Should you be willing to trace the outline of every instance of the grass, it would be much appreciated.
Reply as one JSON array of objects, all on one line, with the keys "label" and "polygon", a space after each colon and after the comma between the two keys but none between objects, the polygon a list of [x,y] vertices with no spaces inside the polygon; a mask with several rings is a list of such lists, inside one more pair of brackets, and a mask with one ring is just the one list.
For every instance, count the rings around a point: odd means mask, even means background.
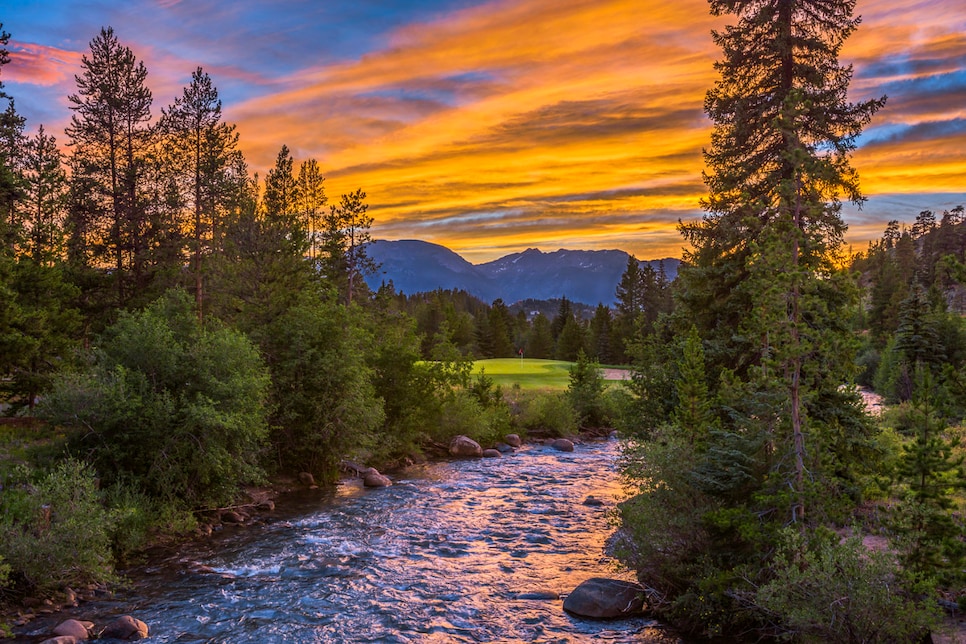
[{"label": "grass", "polygon": [[534,359],[505,358],[475,361],[472,374],[476,375],[482,371],[497,384],[507,388],[517,385],[523,390],[566,390],[569,384],[569,372],[574,363],[566,361]]}]

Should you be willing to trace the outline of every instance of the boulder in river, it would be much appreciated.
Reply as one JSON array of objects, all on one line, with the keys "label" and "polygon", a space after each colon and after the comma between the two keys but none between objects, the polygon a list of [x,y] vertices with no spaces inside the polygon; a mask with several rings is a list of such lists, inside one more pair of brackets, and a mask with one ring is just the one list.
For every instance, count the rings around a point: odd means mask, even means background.
[{"label": "boulder in river", "polygon": [[643,612],[645,591],[644,587],[636,583],[621,580],[596,577],[584,581],[565,598],[563,607],[565,611],[577,616],[600,619],[629,617]]},{"label": "boulder in river", "polygon": [[550,443],[550,447],[554,449],[559,451],[570,452],[574,452],[574,444],[571,440],[563,438],[557,438]]},{"label": "boulder in river", "polygon": [[498,458],[502,457],[502,453],[497,449],[487,449],[482,451],[482,456],[485,458]]},{"label": "boulder in river", "polygon": [[482,457],[482,447],[475,441],[464,435],[457,435],[451,441],[449,445],[449,451],[452,456],[459,457]]},{"label": "boulder in river", "polygon": [[148,637],[149,631],[148,626],[142,621],[127,615],[123,615],[108,624],[100,634],[100,638],[106,639],[110,638],[130,641],[144,639]]},{"label": "boulder in river", "polygon": [[90,630],[94,625],[90,622],[83,622],[73,619],[67,619],[56,626],[53,630],[53,634],[57,636],[65,636],[72,637],[79,642],[90,639]]},{"label": "boulder in river", "polygon": [[522,441],[519,435],[515,434],[509,434],[504,437],[505,442],[509,445],[516,448],[521,447]]},{"label": "boulder in river", "polygon": [[77,643],[85,640],[80,640],[73,636],[69,635],[61,635],[50,638],[43,640],[40,644],[79,644]]},{"label": "boulder in river", "polygon": [[364,486],[373,488],[388,487],[392,485],[391,480],[374,468],[369,468],[366,472],[363,481]]}]

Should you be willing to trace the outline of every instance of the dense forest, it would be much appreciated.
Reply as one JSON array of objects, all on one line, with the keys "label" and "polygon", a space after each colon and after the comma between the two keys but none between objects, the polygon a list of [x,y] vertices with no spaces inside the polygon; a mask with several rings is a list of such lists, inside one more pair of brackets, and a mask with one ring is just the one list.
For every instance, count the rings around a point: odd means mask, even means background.
[{"label": "dense forest", "polygon": [[[0,482],[0,601],[55,594],[69,585],[110,580],[115,565],[160,535],[191,533],[204,511],[232,504],[243,486],[305,471],[332,483],[344,459],[386,465],[420,458],[459,433],[490,442],[510,431],[571,434],[587,428],[617,427],[625,439],[622,471],[634,494],[621,505],[620,555],[650,590],[649,603],[659,615],[690,633],[842,642],[917,641],[938,623],[941,607],[964,603],[963,437],[966,410],[966,218],[962,207],[889,223],[881,239],[853,257],[845,251],[841,201],[864,202],[850,158],[857,137],[886,100],[846,101],[852,70],[837,63],[840,46],[857,27],[853,2],[711,2],[712,13],[734,15],[736,23],[713,35],[723,54],[705,106],[714,126],[706,157],[704,218],[680,224],[690,249],[674,282],[631,257],[616,292],[617,306],[586,309],[563,298],[552,302],[485,303],[463,292],[397,293],[390,282],[371,292],[363,279],[377,268],[365,252],[373,222],[362,188],[329,201],[322,166],[314,159],[296,160],[284,144],[264,179],[250,172],[211,78],[201,67],[170,105],[156,109],[143,62],[108,27],[94,37],[78,71],[63,143],[39,125],[32,135],[0,83],[0,381],[3,441]],[[470,369],[475,358],[519,356],[575,361],[567,393],[504,391]],[[625,386],[603,387],[599,364],[631,365],[634,377]],[[888,407],[878,416],[870,413],[858,387],[881,394]],[[0,24],[0,71],[9,61]],[[870,549],[870,536],[889,545]]]}]

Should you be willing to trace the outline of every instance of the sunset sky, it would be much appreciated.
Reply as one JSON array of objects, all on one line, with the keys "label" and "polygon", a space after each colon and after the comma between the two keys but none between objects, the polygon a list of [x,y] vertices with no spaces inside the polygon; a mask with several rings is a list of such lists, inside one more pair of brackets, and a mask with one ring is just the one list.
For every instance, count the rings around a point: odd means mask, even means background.
[{"label": "sunset sky", "polygon": [[[700,217],[702,147],[708,144],[710,125],[702,110],[705,93],[715,80],[712,29],[726,23],[710,16],[705,0],[354,0],[345,3],[332,0],[17,0],[0,8],[0,21],[11,36],[11,60],[0,76],[32,132],[41,123],[62,142],[70,113],[66,104],[90,41],[106,25],[147,64],[155,117],[178,96],[198,65],[210,74],[222,97],[225,119],[237,124],[248,163],[263,175],[284,143],[299,161],[315,157],[324,169],[329,199],[361,187],[367,191],[376,239],[420,239],[443,244],[476,263],[528,248],[623,249],[645,259],[680,255],[684,243],[676,229],[677,220]],[[841,61],[855,65],[852,100],[889,95],[888,103],[865,133],[853,161],[869,199],[861,212],[847,206],[848,240],[859,251],[894,218],[911,222],[921,209],[940,212],[966,202],[966,13],[960,0],[858,0],[863,23],[844,49]]]}]

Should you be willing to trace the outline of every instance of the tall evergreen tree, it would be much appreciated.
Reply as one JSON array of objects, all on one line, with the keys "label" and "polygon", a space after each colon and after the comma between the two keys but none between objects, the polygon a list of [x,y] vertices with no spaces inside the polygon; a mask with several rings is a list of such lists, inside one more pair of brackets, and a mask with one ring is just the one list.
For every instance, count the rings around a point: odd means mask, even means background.
[{"label": "tall evergreen tree", "polygon": [[24,199],[22,205],[24,219],[28,230],[27,251],[34,261],[48,266],[64,258],[64,212],[67,195],[67,177],[63,164],[63,159],[54,137],[47,134],[42,124],[35,136],[27,139],[24,147],[23,170]]},{"label": "tall evergreen tree", "polygon": [[[708,357],[716,372],[726,369],[770,388],[779,380],[775,431],[788,431],[787,437],[775,435],[778,444],[792,444],[790,483],[797,497],[792,503],[792,520],[800,520],[803,512],[806,406],[822,390],[833,389],[847,380],[847,361],[841,357],[844,329],[835,324],[850,304],[848,286],[834,268],[845,228],[840,213],[842,196],[861,205],[858,177],[849,161],[858,135],[885,99],[853,104],[846,100],[852,69],[837,62],[842,45],[858,24],[852,0],[709,0],[713,15],[735,14],[738,23],[713,34],[724,55],[715,65],[721,76],[706,98],[705,107],[714,124],[710,148],[706,152],[708,196],[704,203],[706,214],[700,222],[683,224],[682,231],[693,247],[682,275],[684,313],[708,340]],[[809,367],[821,363],[826,371]]]},{"label": "tall evergreen tree", "polygon": [[328,201],[324,188],[324,178],[318,163],[315,159],[309,159],[301,164],[297,179],[297,209],[303,219],[303,224],[308,232],[310,243],[309,254],[314,260],[318,254],[320,230],[325,207]]},{"label": "tall evergreen tree", "polygon": [[238,135],[234,126],[222,120],[221,101],[209,75],[199,66],[192,74],[191,82],[167,110],[162,110],[160,126],[166,140],[167,160],[173,167],[179,199],[189,215],[185,223],[191,240],[191,266],[196,307],[199,318],[203,318],[206,259],[214,250],[216,243],[216,232],[222,231],[228,212],[247,178],[242,155],[237,147]]},{"label": "tall evergreen tree", "polygon": [[72,149],[72,180],[86,195],[83,209],[70,213],[73,218],[81,219],[72,228],[72,234],[84,236],[73,243],[84,248],[91,267],[99,269],[109,268],[118,307],[126,306],[132,298],[144,295],[152,277],[149,270],[154,242],[151,235],[162,231],[152,230],[148,222],[146,186],[149,156],[152,151],[154,131],[150,125],[152,94],[146,83],[147,71],[144,63],[138,60],[130,48],[120,44],[111,27],[104,28],[90,43],[90,54],[82,57],[82,73],[75,77],[78,92],[67,97],[73,114],[67,132]]},{"label": "tall evergreen tree", "polygon": [[366,246],[371,240],[370,230],[374,219],[367,213],[366,193],[359,189],[354,192],[342,195],[339,204],[331,206],[329,214],[324,218],[321,236],[322,241],[320,262],[323,276],[335,285],[347,304],[351,304],[355,294],[365,288],[363,277],[374,272],[377,267],[374,261],[367,255]]}]

